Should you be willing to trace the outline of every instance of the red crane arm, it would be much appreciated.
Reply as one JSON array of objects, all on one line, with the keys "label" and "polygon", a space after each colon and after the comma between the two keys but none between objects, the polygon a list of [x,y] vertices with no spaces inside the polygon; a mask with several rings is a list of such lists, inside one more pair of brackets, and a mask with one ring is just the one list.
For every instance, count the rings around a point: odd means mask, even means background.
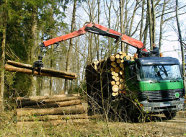
[{"label": "red crane arm", "polygon": [[44,46],[46,47],[50,45],[54,44],[58,42],[67,40],[84,34],[87,32],[88,32],[104,36],[106,36],[117,39],[121,39],[121,41],[130,45],[139,49],[143,49],[144,47],[142,42],[140,41],[123,34],[120,33],[114,30],[110,29],[98,24],[90,23],[86,25],[78,30],[71,33],[60,36],[43,42]]}]

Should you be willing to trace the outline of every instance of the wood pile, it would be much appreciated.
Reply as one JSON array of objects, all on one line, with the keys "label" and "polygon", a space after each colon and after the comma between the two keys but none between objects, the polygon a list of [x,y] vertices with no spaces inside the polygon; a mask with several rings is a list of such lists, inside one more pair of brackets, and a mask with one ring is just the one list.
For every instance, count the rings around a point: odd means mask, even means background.
[{"label": "wood pile", "polygon": [[87,111],[87,107],[86,103],[83,103],[80,96],[76,94],[72,94],[74,95],[63,95],[45,96],[39,96],[26,98],[24,97],[18,97],[17,100],[17,107],[16,111],[18,124],[20,122],[30,122],[39,121],[44,122],[48,121],[57,122],[73,122],[80,121],[78,122],[84,121],[88,121]]},{"label": "wood pile", "polygon": [[41,72],[39,72],[36,70],[35,69],[33,73],[32,70],[33,69],[32,65],[28,64],[24,64],[22,63],[9,60],[8,60],[5,65],[5,70],[12,72],[18,72],[32,75],[33,74],[35,76],[44,76],[55,77],[62,78],[70,80],[76,79],[77,77],[77,75],[75,73],[62,71],[54,70],[53,69],[41,68]]},{"label": "wood pile", "polygon": [[114,55],[112,55],[108,58],[106,60],[96,61],[86,67],[86,77],[88,88],[88,90],[86,91],[100,90],[101,83],[104,90],[105,88],[111,92],[112,96],[116,96],[120,93],[123,93],[125,89],[124,85],[125,81],[124,68],[124,62],[127,61],[134,61],[134,58],[130,56],[127,56],[126,53],[121,52]]},{"label": "wood pile", "polygon": [[[122,52],[120,52],[114,55],[112,55],[104,60],[96,61],[86,66],[86,73],[87,93],[89,98],[88,99],[88,107],[89,105],[88,112],[89,114],[102,113],[103,109],[102,111],[103,106],[106,108],[108,108],[109,103],[112,98],[117,98],[118,95],[126,93],[126,89],[125,85],[126,79],[125,80],[126,72],[126,67],[128,62],[132,62],[134,61],[134,57],[129,56]],[[95,110],[94,112],[89,112],[90,109],[90,111]]]}]

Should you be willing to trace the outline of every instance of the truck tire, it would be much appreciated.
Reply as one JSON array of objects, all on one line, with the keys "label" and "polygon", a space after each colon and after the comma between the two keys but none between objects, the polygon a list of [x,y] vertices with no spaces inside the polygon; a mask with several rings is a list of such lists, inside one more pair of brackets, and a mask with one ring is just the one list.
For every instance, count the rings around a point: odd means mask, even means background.
[{"label": "truck tire", "polygon": [[165,111],[164,114],[165,115],[167,120],[171,120],[172,119],[176,116],[176,112],[174,111]]}]

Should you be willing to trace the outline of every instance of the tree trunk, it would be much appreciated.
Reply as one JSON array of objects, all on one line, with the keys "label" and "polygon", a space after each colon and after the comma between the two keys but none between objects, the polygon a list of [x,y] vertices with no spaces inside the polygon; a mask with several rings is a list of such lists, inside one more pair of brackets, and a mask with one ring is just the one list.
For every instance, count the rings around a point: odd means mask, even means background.
[{"label": "tree trunk", "polygon": [[[135,15],[138,8],[138,2],[136,2],[133,12],[131,19],[129,30],[128,36],[129,35],[131,37],[132,30],[132,26],[134,21]],[[129,45],[127,45],[126,48],[126,53],[128,56],[128,51]]]},{"label": "tree trunk", "polygon": [[183,68],[182,75],[184,79],[185,68],[185,64],[184,51],[184,47],[182,37],[180,26],[179,22],[178,13],[178,0],[176,0],[176,19],[178,31],[179,36],[179,40],[181,48],[182,60],[182,70]]},{"label": "tree trunk", "polygon": [[151,7],[151,3],[150,5],[151,1],[149,0],[147,2],[148,19],[149,25],[149,31],[150,41],[150,45],[151,51],[153,47],[152,48],[153,44],[153,33],[152,29],[153,25],[152,18]]},{"label": "tree trunk", "polygon": [[5,83],[4,82],[5,73],[4,75],[5,70],[4,72],[5,60],[5,53],[6,37],[7,21],[7,10],[6,8],[8,7],[4,6],[7,5],[7,0],[5,0],[5,5],[4,4],[3,11],[3,17],[4,21],[3,26],[3,31],[2,29],[3,33],[2,44],[1,50],[2,48],[1,63],[1,83],[0,98],[0,113],[4,111],[4,89],[5,91],[4,86]]},{"label": "tree trunk", "polygon": [[[69,72],[70,68],[70,59],[71,55],[70,57],[73,45],[72,40],[73,39],[70,39],[69,46],[69,48],[67,52],[66,65],[66,71]],[[73,10],[71,24],[71,32],[73,32],[75,28],[75,22],[76,10],[77,0],[74,0]],[[65,94],[68,94],[68,82],[66,79],[65,82],[64,88]]]},{"label": "tree trunk", "polygon": [[164,2],[162,11],[161,15],[162,13],[160,21],[160,28],[159,41],[159,50],[161,53],[162,39],[163,28],[164,20],[164,13],[166,4],[166,0],[164,0]]},{"label": "tree trunk", "polygon": [[154,46],[156,38],[155,36],[156,36],[155,32],[156,33],[155,29],[156,31],[156,16],[155,9],[154,0],[151,0],[152,10],[151,8],[152,20],[152,43]]},{"label": "tree trunk", "polygon": [[[97,35],[97,42],[96,46],[97,54],[97,59],[98,61],[100,57],[99,56],[99,48],[100,44],[99,35]],[[98,25],[100,22],[100,0],[97,0],[98,10]]]},{"label": "tree trunk", "polygon": [[140,39],[138,40],[142,41],[143,33],[143,24],[144,14],[144,10],[145,0],[142,0],[142,10],[141,13],[142,11],[141,15],[142,13],[141,18],[140,33]]},{"label": "tree trunk", "polygon": [[[110,4],[109,6],[107,0],[106,2],[108,10],[108,20],[107,18],[108,23],[108,27],[110,30],[111,26],[111,10],[112,2],[111,0],[109,4]],[[110,56],[112,53],[112,48],[111,39],[112,38],[108,37],[108,47],[109,51],[107,56]]]},{"label": "tree trunk", "polygon": [[[123,21],[124,5],[125,1],[126,0],[121,0],[119,1],[120,15],[120,30],[123,35],[125,33],[124,30],[125,27]],[[123,53],[125,49],[125,45],[122,41],[121,43],[121,50]]]},{"label": "tree trunk", "polygon": [[[59,72],[54,70],[53,73],[51,69],[47,72],[47,69],[41,69],[46,71],[44,72],[40,72],[40,73],[37,71],[32,72],[32,69],[21,68],[17,67],[7,64],[6,64],[4,68],[5,68],[5,70],[12,72],[19,72],[32,75],[33,73],[36,77],[36,75],[41,76],[57,77],[59,78],[70,79],[68,80],[76,79],[73,75],[72,77],[73,73],[68,73],[68,75],[64,74],[62,71],[61,75],[59,70]],[[34,94],[33,96],[35,96]]]},{"label": "tree trunk", "polygon": [[[51,49],[50,56],[51,60],[50,58],[50,68],[54,67],[53,66],[53,45],[51,45]],[[52,95],[52,90],[53,80],[51,76],[50,79],[49,89],[50,89],[49,95]]]},{"label": "tree trunk", "polygon": [[[32,63],[35,59],[34,53],[37,46],[37,8],[34,8],[33,6],[32,17],[32,26],[31,30],[32,36],[31,40],[32,42],[30,54],[30,58],[29,63]],[[32,96],[36,96],[37,94],[37,78],[35,77],[31,77],[31,84],[32,84],[31,88],[31,92]]]},{"label": "tree trunk", "polygon": [[146,20],[145,27],[143,33],[143,42],[145,49],[146,47],[146,42],[147,44],[146,40],[147,41],[148,30],[149,26],[148,28],[149,25],[148,14],[146,14]]},{"label": "tree trunk", "polygon": [[5,52],[6,38],[6,27],[5,25],[3,29],[3,33],[2,48],[2,54],[1,58],[2,56],[1,61],[1,87],[0,102],[0,107],[1,105],[0,111],[1,113],[4,109],[4,76],[5,78],[4,73],[5,58]]}]

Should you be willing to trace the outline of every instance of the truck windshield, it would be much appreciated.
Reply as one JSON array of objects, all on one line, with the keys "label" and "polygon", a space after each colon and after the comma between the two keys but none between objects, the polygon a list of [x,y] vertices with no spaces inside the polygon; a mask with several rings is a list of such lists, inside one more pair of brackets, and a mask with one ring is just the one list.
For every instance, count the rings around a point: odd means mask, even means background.
[{"label": "truck windshield", "polygon": [[141,80],[174,80],[181,79],[181,75],[179,65],[153,65],[151,66],[142,66],[140,70],[140,74]]}]

